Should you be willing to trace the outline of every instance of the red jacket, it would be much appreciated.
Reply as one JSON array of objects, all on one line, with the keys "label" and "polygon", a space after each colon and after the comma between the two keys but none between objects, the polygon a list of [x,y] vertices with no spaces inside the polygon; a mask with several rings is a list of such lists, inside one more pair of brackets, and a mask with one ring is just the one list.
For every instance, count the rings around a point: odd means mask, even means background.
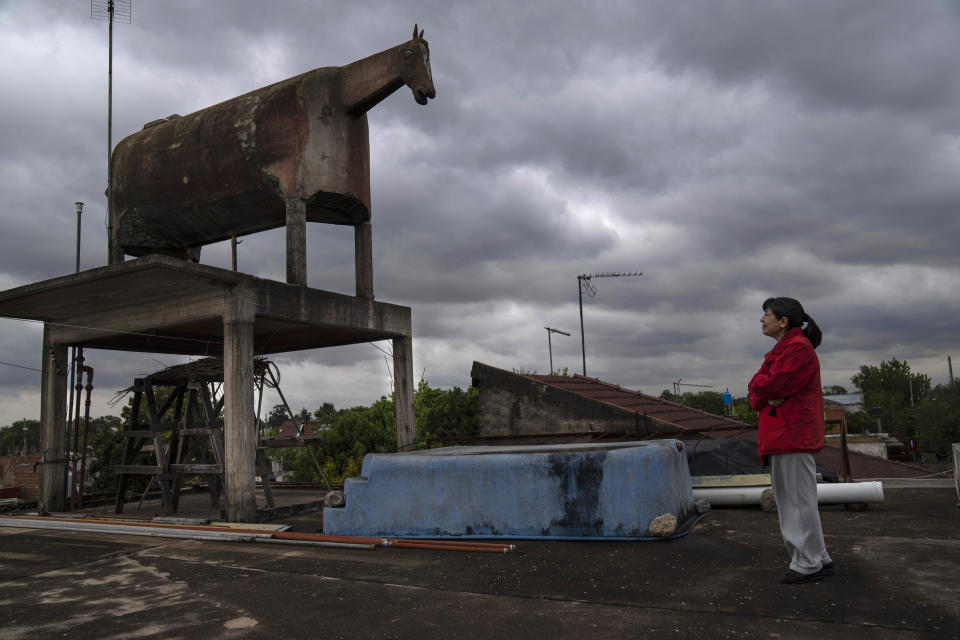
[{"label": "red jacket", "polygon": [[[773,349],[766,354],[761,368],[753,377],[748,386],[751,407],[759,413],[758,450],[761,456],[782,453],[805,452],[815,453],[820,451],[824,442],[825,426],[819,362],[813,347],[800,328],[796,327],[790,330]],[[780,406],[772,407],[767,403],[774,399],[785,399]]]}]

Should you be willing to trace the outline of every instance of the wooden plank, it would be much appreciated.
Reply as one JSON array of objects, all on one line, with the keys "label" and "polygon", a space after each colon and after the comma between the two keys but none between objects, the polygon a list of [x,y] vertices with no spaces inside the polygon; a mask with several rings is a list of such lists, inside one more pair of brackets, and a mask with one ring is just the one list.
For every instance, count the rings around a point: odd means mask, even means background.
[{"label": "wooden plank", "polygon": [[115,472],[119,474],[142,474],[155,475],[163,472],[162,468],[158,466],[142,465],[125,464],[121,465],[116,465]]},{"label": "wooden plank", "polygon": [[322,444],[324,440],[322,437],[312,436],[301,437],[303,438],[289,437],[264,438],[261,442],[262,446],[270,448],[277,448],[296,447],[310,445]]},{"label": "wooden plank", "polygon": [[152,439],[156,436],[162,435],[163,431],[148,429],[132,429],[125,432],[126,437],[131,438],[137,438]]},{"label": "wooden plank", "polygon": [[181,436],[196,436],[201,435],[208,436],[219,430],[212,428],[194,428],[189,428],[180,429],[177,433]]},{"label": "wooden plank", "polygon": [[170,465],[171,472],[179,474],[223,474],[223,465],[215,464],[205,464],[189,463],[187,464],[174,464]]}]

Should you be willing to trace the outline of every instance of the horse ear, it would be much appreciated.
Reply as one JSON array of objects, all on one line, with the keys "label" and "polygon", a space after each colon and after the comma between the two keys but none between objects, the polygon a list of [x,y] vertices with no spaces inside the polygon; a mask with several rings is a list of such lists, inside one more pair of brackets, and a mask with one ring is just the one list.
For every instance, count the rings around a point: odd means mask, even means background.
[{"label": "horse ear", "polygon": [[419,39],[423,39],[424,31],[425,30],[420,30],[419,36],[418,37]]},{"label": "horse ear", "polygon": [[413,38],[415,39],[417,38],[418,24],[415,24],[413,32]]}]

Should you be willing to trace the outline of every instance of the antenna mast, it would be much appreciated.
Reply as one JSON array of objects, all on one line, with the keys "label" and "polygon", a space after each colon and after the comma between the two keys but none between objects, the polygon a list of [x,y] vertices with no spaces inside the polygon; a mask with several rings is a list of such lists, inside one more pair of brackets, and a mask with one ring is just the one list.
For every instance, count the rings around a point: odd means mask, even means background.
[{"label": "antenna mast", "polygon": [[98,20],[106,20],[108,24],[108,79],[107,154],[107,212],[108,262],[112,261],[112,221],[110,217],[111,191],[112,172],[111,167],[112,145],[112,69],[113,47],[113,25],[115,21],[128,24],[132,22],[132,0],[91,0],[91,19]]},{"label": "antenna mast", "polygon": [[591,297],[595,296],[597,292],[596,287],[590,282],[594,278],[631,277],[638,277],[644,275],[640,270],[633,272],[607,272],[595,274],[584,274],[578,275],[579,305],[581,332],[581,338],[583,369],[583,375],[586,376],[585,342],[582,298],[584,291]]}]

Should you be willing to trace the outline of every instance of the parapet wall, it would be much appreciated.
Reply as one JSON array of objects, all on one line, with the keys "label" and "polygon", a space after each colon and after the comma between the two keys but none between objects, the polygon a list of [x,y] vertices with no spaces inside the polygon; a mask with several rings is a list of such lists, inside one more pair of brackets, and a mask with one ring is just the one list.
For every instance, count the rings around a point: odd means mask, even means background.
[{"label": "parapet wall", "polygon": [[608,431],[632,431],[638,428],[636,413],[561,390],[475,361],[471,374],[473,385],[479,387],[479,434],[483,436],[524,435],[560,432]]}]

